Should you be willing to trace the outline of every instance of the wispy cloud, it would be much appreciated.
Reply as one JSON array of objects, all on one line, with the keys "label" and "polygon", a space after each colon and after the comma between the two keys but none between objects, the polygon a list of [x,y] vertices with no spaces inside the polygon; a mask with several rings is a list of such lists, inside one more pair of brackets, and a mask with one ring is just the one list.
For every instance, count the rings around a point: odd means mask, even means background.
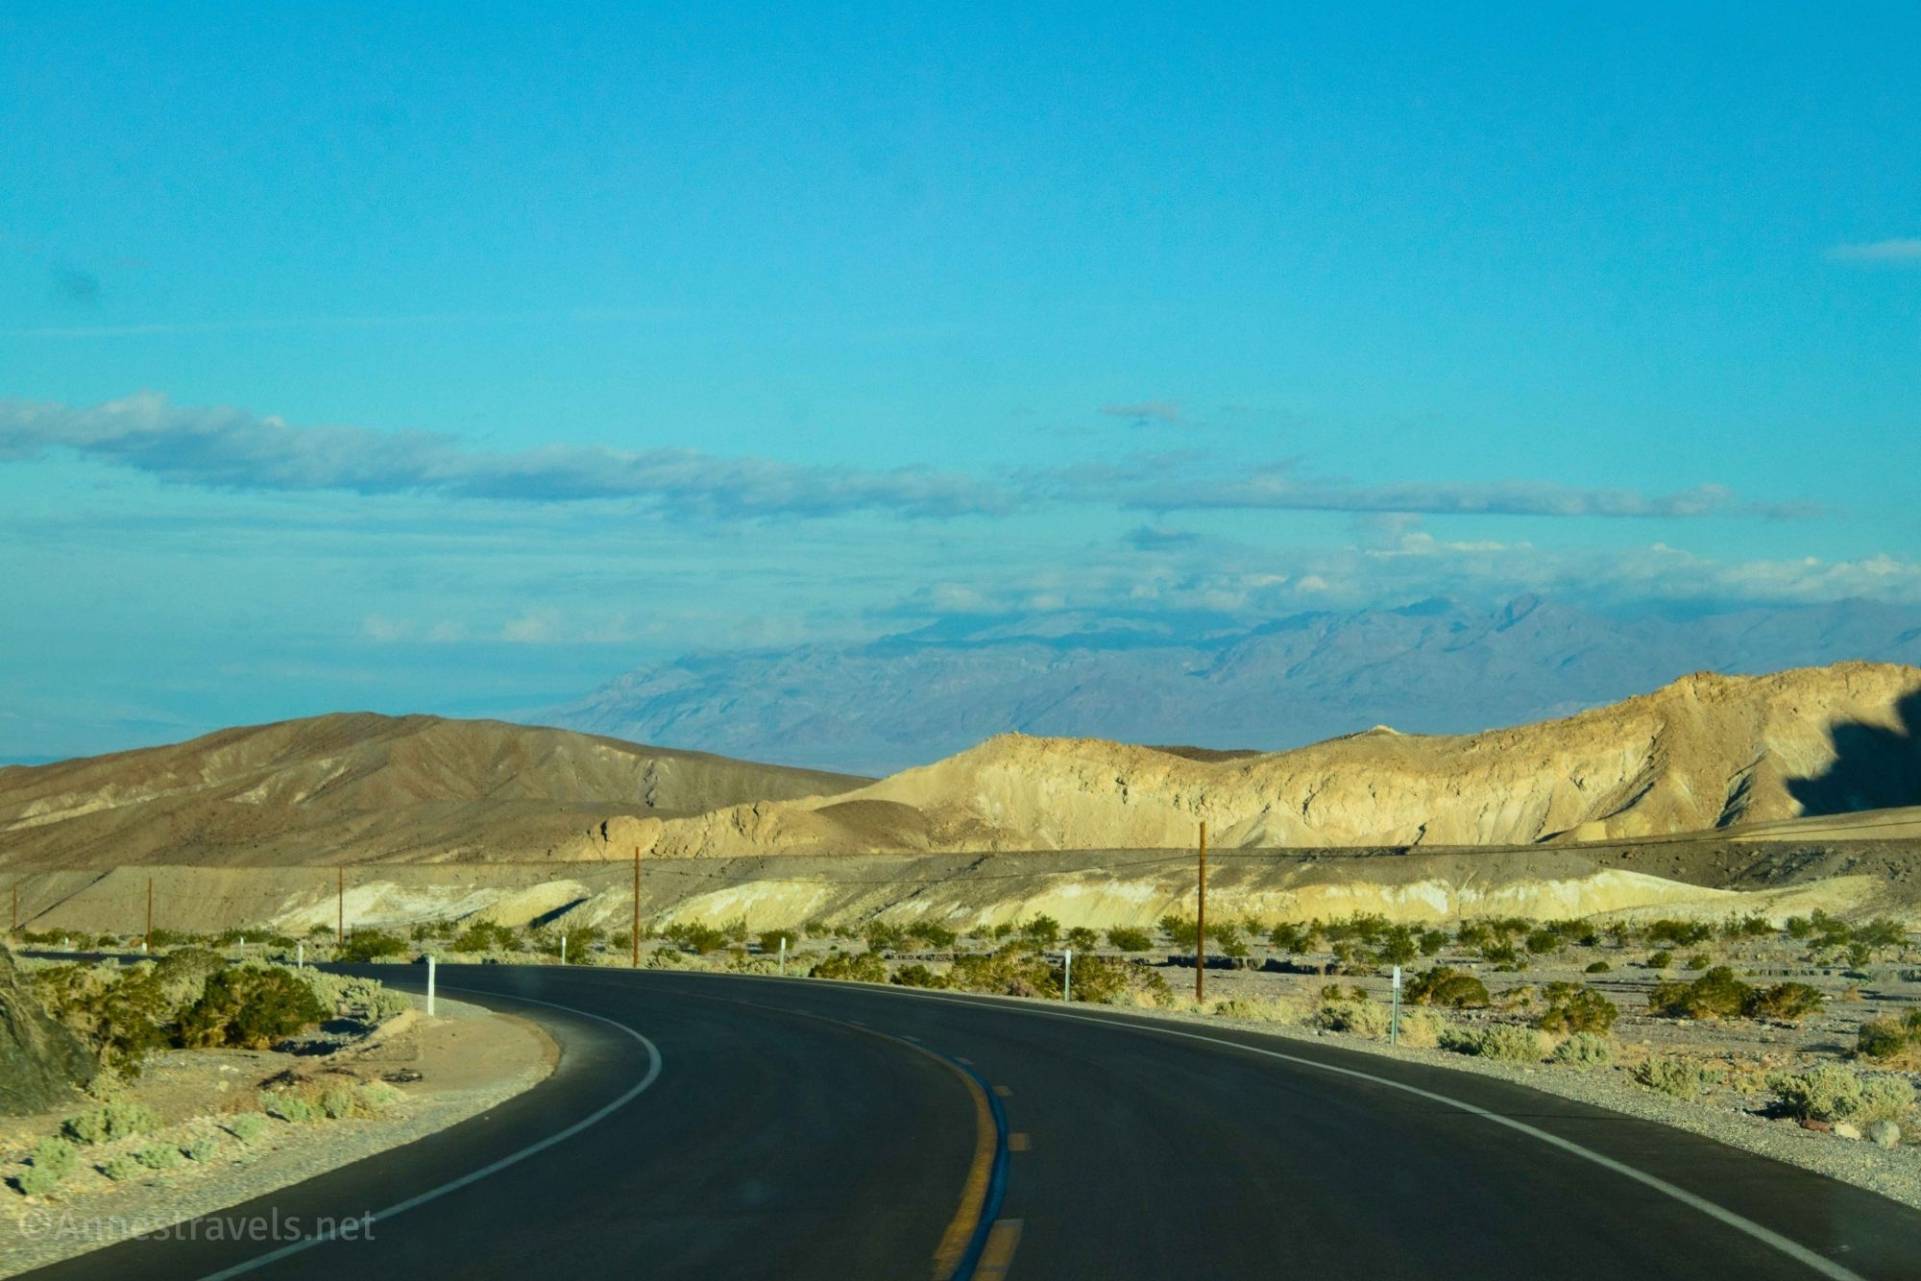
[{"label": "wispy cloud", "polygon": [[1108,404],[1100,407],[1099,412],[1104,415],[1125,419],[1139,425],[1156,422],[1168,425],[1181,425],[1184,420],[1182,408],[1177,402],[1164,400],[1150,400],[1141,402]]},{"label": "wispy cloud", "polygon": [[1808,504],[1748,502],[1724,486],[1710,483],[1660,495],[1622,489],[1581,488],[1534,481],[1361,483],[1303,476],[1296,460],[1274,464],[1237,479],[1221,480],[1179,466],[1179,458],[1162,455],[1150,474],[1127,464],[1061,470],[1032,480],[1037,491],[1086,498],[1102,496],[1128,509],[1161,512],[1213,510],[1279,510],[1385,514],[1631,519],[1730,516],[1788,519],[1817,514]]},{"label": "wispy cloud", "polygon": [[1826,255],[1830,260],[1863,263],[1921,265],[1921,237],[1893,238],[1876,241],[1839,244],[1830,248]]},{"label": "wispy cloud", "polygon": [[975,478],[918,467],[873,470],[798,465],[762,457],[720,457],[685,449],[630,451],[565,443],[512,452],[483,450],[442,434],[343,427],[294,427],[282,419],[226,407],[177,407],[161,394],[146,393],[89,407],[0,401],[0,460],[28,460],[61,449],[182,484],[236,491],[338,491],[367,495],[422,493],[448,497],[548,503],[631,499],[668,513],[709,517],[827,516],[866,511],[909,517],[944,517],[1004,511],[1011,496]]},{"label": "wispy cloud", "polygon": [[1195,532],[1154,525],[1140,525],[1129,531],[1123,538],[1129,545],[1141,551],[1161,551],[1192,545],[1200,539]]}]

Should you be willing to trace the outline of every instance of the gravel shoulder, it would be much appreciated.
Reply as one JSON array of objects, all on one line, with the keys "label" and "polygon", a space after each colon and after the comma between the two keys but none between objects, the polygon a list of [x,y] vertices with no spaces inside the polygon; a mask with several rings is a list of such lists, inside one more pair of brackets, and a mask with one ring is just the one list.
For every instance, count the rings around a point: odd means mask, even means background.
[{"label": "gravel shoulder", "polygon": [[[441,997],[434,1020],[403,1014],[396,1030],[317,1061],[266,1052],[177,1051],[155,1057],[130,1093],[161,1113],[163,1129],[122,1144],[81,1149],[82,1167],[46,1197],[28,1197],[11,1188],[0,1190],[0,1277],[10,1276],[229,1207],[419,1139],[479,1114],[547,1078],[557,1062],[559,1052],[546,1034],[527,1020]],[[232,1130],[236,1115],[253,1114],[258,1086],[291,1070],[306,1078],[339,1072],[341,1079],[386,1080],[399,1092],[399,1101],[379,1116],[294,1124],[274,1119],[246,1142]],[[113,1152],[161,1142],[183,1150],[198,1140],[212,1144],[213,1155],[116,1183],[98,1170]],[[0,1156],[13,1174],[34,1142],[58,1129],[60,1117],[82,1109],[78,1103],[53,1115],[10,1119],[0,1135]]]}]

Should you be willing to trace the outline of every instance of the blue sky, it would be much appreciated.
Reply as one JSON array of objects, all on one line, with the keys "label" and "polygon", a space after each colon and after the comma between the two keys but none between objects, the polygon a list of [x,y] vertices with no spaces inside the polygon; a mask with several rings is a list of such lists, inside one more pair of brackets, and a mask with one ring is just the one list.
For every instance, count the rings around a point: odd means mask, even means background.
[{"label": "blue sky", "polygon": [[1913,6],[1645,6],[1572,14],[1541,7],[1342,6],[1337,14],[1165,6],[707,7],[89,5],[13,3],[0,28],[0,757],[57,754],[338,707],[507,712],[559,702],[617,671],[691,650],[856,639],[972,612],[1211,610],[1234,617],[1535,590],[1601,609],[1921,596],[1921,523],[1911,503],[1921,450],[1921,97]]}]

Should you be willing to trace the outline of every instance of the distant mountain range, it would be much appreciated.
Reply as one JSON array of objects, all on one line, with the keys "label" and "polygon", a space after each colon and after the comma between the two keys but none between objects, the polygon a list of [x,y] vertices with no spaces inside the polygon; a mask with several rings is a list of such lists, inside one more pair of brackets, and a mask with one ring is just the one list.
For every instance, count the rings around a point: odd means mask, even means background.
[{"label": "distant mountain range", "polygon": [[946,756],[1003,731],[1227,748],[1282,749],[1386,724],[1407,732],[1458,733],[1567,715],[1659,686],[1689,672],[1757,673],[1857,659],[1921,664],[1921,609],[1858,601],[1677,616],[1614,617],[1525,596],[1488,610],[1437,599],[1397,609],[1299,613],[1250,627],[1207,617],[1049,615],[958,620],[854,646],[808,646],[693,656],[626,674],[543,720],[585,731],[815,768],[879,774]]}]

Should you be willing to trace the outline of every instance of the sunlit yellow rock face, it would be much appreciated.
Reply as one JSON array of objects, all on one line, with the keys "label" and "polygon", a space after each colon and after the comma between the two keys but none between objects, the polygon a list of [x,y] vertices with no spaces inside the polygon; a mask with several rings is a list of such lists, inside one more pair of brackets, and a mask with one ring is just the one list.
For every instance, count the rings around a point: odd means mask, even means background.
[{"label": "sunlit yellow rock face", "polygon": [[1612,840],[1747,826],[1797,818],[1805,811],[1921,803],[1921,771],[1907,772],[1912,796],[1901,795],[1901,754],[1920,766],[1910,725],[1921,705],[1921,669],[1894,665],[1843,664],[1758,677],[1689,676],[1650,694],[1569,718],[1466,736],[1407,736],[1379,729],[1287,752],[1215,761],[1106,741],[1000,736],[960,755],[833,797],[740,806],[637,826],[628,833],[653,856],[688,857],[792,851],[1176,848],[1191,843],[1202,820],[1217,847],[1452,846]]}]

